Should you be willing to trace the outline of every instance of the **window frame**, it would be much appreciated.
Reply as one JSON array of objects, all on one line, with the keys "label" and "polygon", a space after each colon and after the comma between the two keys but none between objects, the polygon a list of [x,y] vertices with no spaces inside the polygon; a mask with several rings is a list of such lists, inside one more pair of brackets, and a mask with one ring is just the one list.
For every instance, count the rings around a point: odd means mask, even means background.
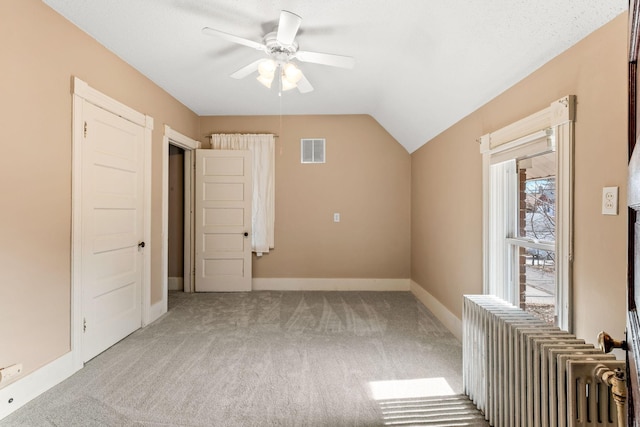
[{"label": "window frame", "polygon": [[512,244],[506,240],[513,237],[508,234],[513,228],[511,216],[506,207],[510,205],[506,197],[513,197],[515,191],[511,191],[508,184],[500,183],[491,176],[493,165],[522,157],[527,154],[541,152],[545,149],[556,151],[556,239],[555,243],[556,263],[556,285],[557,289],[556,310],[558,325],[561,329],[571,332],[573,328],[572,303],[573,223],[573,168],[575,95],[568,95],[551,103],[548,107],[505,127],[480,137],[480,150],[483,160],[483,293],[495,295],[515,305],[519,305],[519,293],[510,277],[509,270]]}]

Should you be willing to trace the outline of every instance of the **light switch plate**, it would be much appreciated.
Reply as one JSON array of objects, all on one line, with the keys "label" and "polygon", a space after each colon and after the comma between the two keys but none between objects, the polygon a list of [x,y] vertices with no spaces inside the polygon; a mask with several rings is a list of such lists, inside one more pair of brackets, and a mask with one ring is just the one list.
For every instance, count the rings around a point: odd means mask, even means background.
[{"label": "light switch plate", "polygon": [[618,215],[618,187],[604,187],[602,195],[602,215]]}]

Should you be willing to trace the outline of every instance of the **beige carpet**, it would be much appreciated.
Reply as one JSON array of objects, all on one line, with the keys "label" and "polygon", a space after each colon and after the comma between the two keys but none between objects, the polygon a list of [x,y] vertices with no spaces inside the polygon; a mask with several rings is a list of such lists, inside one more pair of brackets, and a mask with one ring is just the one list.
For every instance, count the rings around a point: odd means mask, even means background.
[{"label": "beige carpet", "polygon": [[86,364],[85,368],[0,422],[4,426],[275,426],[486,425],[481,416],[461,393],[461,344],[409,292],[258,292],[234,294],[188,294],[170,293],[168,314],[149,326],[138,331]]}]

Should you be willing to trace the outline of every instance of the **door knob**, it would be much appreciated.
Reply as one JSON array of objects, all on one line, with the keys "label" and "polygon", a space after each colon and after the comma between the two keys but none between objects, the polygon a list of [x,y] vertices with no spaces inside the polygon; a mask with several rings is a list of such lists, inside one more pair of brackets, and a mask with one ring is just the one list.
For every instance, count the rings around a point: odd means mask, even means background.
[{"label": "door knob", "polygon": [[600,349],[605,353],[609,353],[613,348],[619,348],[624,350],[628,349],[626,341],[622,340],[616,340],[607,333],[603,331],[598,334],[598,338],[597,338]]},{"label": "door knob", "polygon": [[248,237],[249,233],[247,232],[245,232],[243,233],[244,237]]},{"label": "door knob", "polygon": [[145,242],[143,241],[138,243],[138,247],[143,248],[145,247]]}]

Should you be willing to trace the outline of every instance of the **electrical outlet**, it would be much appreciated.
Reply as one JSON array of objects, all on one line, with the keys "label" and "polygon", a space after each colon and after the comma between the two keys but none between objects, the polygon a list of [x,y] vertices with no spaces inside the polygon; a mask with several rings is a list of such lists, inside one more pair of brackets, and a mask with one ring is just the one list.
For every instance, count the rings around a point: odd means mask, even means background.
[{"label": "electrical outlet", "polygon": [[602,215],[618,215],[618,187],[604,187],[602,197]]},{"label": "electrical outlet", "polygon": [[334,213],[333,216],[333,221],[337,223],[338,222],[340,222],[340,213]]},{"label": "electrical outlet", "polygon": [[0,383],[7,381],[11,378],[21,374],[23,369],[23,367],[21,363],[17,364],[15,364],[7,367],[1,368],[0,369]]}]

